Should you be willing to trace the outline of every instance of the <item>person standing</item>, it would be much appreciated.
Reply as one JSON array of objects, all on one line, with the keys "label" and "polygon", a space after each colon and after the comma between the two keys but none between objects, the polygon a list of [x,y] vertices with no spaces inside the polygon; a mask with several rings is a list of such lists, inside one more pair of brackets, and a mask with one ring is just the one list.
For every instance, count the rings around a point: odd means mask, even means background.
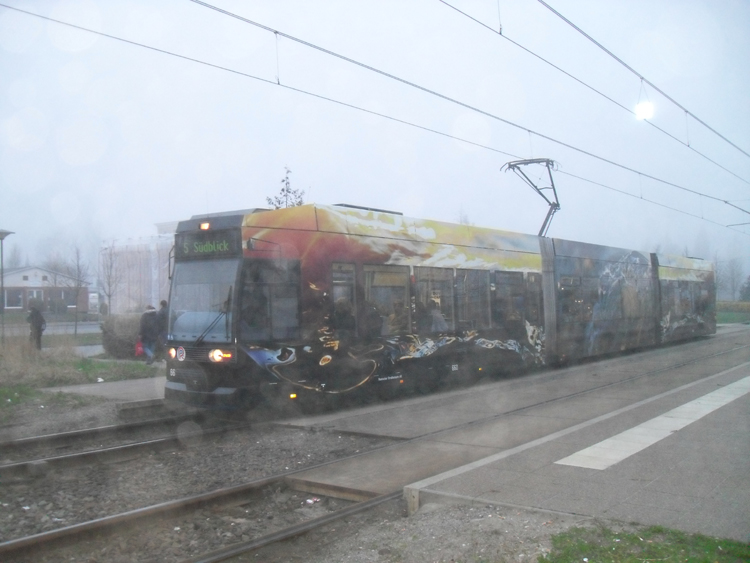
[{"label": "person standing", "polygon": [[153,306],[149,305],[146,310],[142,315],[140,321],[140,330],[139,334],[143,349],[147,357],[146,365],[153,364],[156,343],[159,335],[159,322],[156,310]]},{"label": "person standing", "polygon": [[37,350],[41,350],[41,340],[42,334],[46,327],[46,323],[44,318],[38,308],[34,306],[30,307],[30,313],[27,319],[30,325],[30,340]]}]

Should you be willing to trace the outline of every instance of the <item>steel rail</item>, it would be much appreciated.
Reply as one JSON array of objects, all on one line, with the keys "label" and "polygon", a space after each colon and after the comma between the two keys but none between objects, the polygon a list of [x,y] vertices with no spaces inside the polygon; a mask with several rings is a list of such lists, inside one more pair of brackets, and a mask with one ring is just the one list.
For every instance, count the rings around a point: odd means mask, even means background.
[{"label": "steel rail", "polygon": [[72,442],[114,437],[120,434],[137,431],[143,428],[148,428],[158,425],[168,426],[196,418],[194,414],[186,414],[169,417],[140,420],[126,423],[90,428],[37,436],[33,436],[0,442],[0,447],[4,452],[34,448],[55,448],[66,447]]},{"label": "steel rail", "polygon": [[70,467],[88,464],[93,460],[99,462],[104,462],[134,455],[146,450],[153,451],[167,451],[180,447],[180,442],[194,438],[250,429],[251,425],[240,425],[186,433],[179,436],[171,436],[105,448],[89,450],[58,456],[28,460],[8,464],[0,465],[0,478],[7,479],[13,477],[36,476],[52,466],[59,467]]},{"label": "steel rail", "polygon": [[258,549],[267,545],[285,540],[321,527],[331,522],[369,510],[385,502],[391,501],[403,496],[402,490],[379,496],[373,498],[307,521],[299,523],[278,531],[270,533],[250,541],[239,544],[234,544],[229,547],[186,560],[185,563],[213,563],[221,561]]},{"label": "steel rail", "polygon": [[20,554],[34,549],[49,548],[53,543],[102,531],[111,531],[115,528],[128,524],[133,525],[139,521],[144,522],[156,517],[169,516],[173,517],[180,513],[197,509],[210,504],[218,504],[224,499],[230,499],[234,502],[241,496],[254,492],[261,488],[282,481],[285,475],[277,475],[233,487],[220,489],[194,496],[166,502],[57,529],[0,543],[0,555]]}]

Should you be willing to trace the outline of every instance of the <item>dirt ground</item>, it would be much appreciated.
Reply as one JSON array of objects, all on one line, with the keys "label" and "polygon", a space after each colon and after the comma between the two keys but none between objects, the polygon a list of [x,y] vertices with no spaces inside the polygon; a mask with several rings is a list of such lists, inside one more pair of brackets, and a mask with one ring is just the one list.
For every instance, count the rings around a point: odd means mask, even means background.
[{"label": "dirt ground", "polygon": [[328,525],[324,528],[239,557],[236,561],[261,561],[271,563],[294,562],[319,563],[424,563],[428,562],[453,563],[485,562],[489,563],[534,561],[551,550],[551,536],[575,526],[588,526],[596,524],[589,518],[532,511],[504,506],[479,506],[426,504],[414,515],[407,517],[405,500],[400,500],[385,503],[373,510]]}]

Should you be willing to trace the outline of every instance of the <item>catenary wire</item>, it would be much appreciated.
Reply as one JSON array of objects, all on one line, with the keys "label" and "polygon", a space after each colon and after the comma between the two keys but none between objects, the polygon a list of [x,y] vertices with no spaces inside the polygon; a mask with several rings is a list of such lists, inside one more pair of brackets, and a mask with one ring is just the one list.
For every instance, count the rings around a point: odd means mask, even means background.
[{"label": "catenary wire", "polygon": [[[446,1],[447,0],[438,0],[438,1],[512,44],[551,67],[625,111],[634,116],[634,111],[555,64],[509,37],[505,34],[494,29],[488,25]],[[649,125],[670,138],[736,178],[745,183],[750,184],[750,182],[744,178],[723,165],[719,163],[681,139],[656,124],[648,119],[642,119]]]},{"label": "catenary wire", "polygon": [[[0,3],[0,7],[9,9],[35,17],[131,45],[224,71],[288,90],[369,114],[455,140],[520,160],[520,156],[492,147],[411,122],[308,91],[254,75],[170,51],[95,30],[4,4]],[[646,202],[717,225],[750,237],[750,234],[661,203],[656,202],[580,176],[560,171],[561,173]]]},{"label": "catenary wire", "polygon": [[571,21],[543,0],[536,0],[541,4],[594,44],[636,76],[694,119],[723,140],[750,158],[750,154],[721,134],[683,106],[634,69]]},{"label": "catenary wire", "polygon": [[747,214],[750,212],[723,199],[696,191],[677,184],[635,169],[607,158],[533,130],[511,121],[461,101],[371,66],[270,27],[260,23],[199,0],[189,0],[194,3],[290,40],[391,79],[434,96],[464,108],[537,136],[538,137],[611,165],[642,176],[677,189],[718,201],[735,208]]}]

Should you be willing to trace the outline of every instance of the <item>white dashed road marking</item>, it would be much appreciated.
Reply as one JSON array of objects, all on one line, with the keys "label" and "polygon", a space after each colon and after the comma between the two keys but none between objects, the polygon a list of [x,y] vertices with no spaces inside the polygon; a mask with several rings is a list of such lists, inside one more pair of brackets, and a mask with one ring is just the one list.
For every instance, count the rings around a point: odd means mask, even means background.
[{"label": "white dashed road marking", "polygon": [[603,470],[633,455],[667,437],[688,425],[750,392],[750,376],[738,381],[674,409],[664,414],[556,462],[558,464]]}]

